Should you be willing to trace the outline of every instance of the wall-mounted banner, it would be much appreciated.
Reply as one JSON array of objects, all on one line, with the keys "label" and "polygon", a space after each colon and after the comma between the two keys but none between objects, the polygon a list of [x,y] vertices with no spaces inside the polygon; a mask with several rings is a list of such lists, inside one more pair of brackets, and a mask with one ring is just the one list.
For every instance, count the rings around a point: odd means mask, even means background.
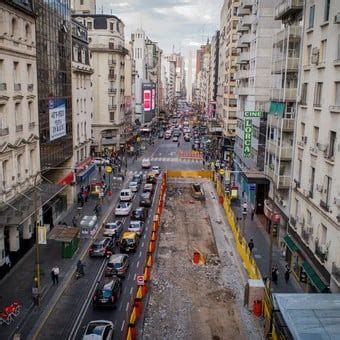
[{"label": "wall-mounted banner", "polygon": [[50,137],[50,141],[57,139],[66,135],[66,100],[62,99],[52,99],[50,100],[49,101],[49,117]]},{"label": "wall-mounted banner", "polygon": [[245,111],[244,114],[244,128],[243,149],[243,154],[245,158],[249,158],[251,154],[252,146],[252,119],[249,118],[256,118],[256,117],[260,118],[264,115],[262,111]]}]

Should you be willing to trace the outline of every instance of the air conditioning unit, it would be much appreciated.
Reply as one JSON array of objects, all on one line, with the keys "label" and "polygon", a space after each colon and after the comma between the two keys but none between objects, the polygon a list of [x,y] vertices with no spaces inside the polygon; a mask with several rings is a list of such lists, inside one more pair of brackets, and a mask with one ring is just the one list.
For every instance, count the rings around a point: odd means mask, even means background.
[{"label": "air conditioning unit", "polygon": [[319,184],[316,185],[316,189],[318,192],[322,192],[323,190],[323,186]]},{"label": "air conditioning unit", "polygon": [[339,13],[335,15],[334,22],[336,24],[340,24],[340,13]]},{"label": "air conditioning unit", "polygon": [[319,247],[321,252],[324,254],[327,252],[327,248],[326,244],[321,244]]}]

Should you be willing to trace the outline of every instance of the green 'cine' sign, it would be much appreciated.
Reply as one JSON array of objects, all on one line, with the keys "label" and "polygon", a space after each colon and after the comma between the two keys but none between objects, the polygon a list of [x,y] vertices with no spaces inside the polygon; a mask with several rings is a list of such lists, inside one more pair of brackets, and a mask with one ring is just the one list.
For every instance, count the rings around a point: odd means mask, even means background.
[{"label": "green 'cine' sign", "polygon": [[257,118],[262,118],[263,114],[263,112],[261,111],[244,111],[244,117],[247,118],[254,118],[259,117]]},{"label": "green 'cine' sign", "polygon": [[243,153],[245,158],[249,158],[251,153],[252,135],[252,119],[244,119],[244,129],[243,148]]}]

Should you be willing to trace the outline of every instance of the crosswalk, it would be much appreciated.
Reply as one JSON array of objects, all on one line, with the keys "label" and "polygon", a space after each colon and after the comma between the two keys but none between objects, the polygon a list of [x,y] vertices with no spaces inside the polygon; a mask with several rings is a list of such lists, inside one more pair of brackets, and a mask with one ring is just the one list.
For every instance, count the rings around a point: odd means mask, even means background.
[{"label": "crosswalk", "polygon": [[183,158],[173,157],[153,157],[155,158],[151,158],[151,162],[170,162],[187,163],[201,163],[202,161],[203,160],[199,159]]}]

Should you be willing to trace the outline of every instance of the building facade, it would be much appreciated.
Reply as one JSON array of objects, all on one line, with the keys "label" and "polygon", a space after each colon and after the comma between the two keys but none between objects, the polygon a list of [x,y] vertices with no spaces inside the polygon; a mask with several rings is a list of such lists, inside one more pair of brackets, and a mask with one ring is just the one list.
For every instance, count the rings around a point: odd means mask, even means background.
[{"label": "building facade", "polygon": [[[35,11],[31,1],[15,0],[17,1],[1,1],[0,6],[0,111],[0,212],[1,217],[0,226],[0,279],[6,272],[7,267],[5,263],[6,257],[14,264],[18,258],[22,249],[32,243],[33,227],[32,212],[22,209],[18,215],[18,207],[22,202],[23,195],[27,195],[35,184],[35,180],[40,170],[40,160],[38,120],[37,75],[35,26]],[[13,218],[17,215],[18,219]]]},{"label": "building facade", "polygon": [[73,11],[71,12],[74,14],[96,14],[96,0],[71,0],[71,7]]},{"label": "building facade", "polygon": [[92,154],[109,154],[118,150],[124,145],[125,99],[125,57],[129,51],[125,48],[124,37],[124,24],[117,16],[100,14],[96,15],[86,14],[79,14],[74,16],[75,19],[87,27],[89,36],[89,45],[92,57],[91,62],[94,72],[92,77],[94,105],[93,110],[92,136],[93,140],[92,145]]},{"label": "building facade", "polygon": [[236,46],[237,36],[236,29],[238,21],[237,12],[240,2],[233,0],[225,0],[220,13],[220,23],[219,46],[218,70],[216,106],[216,117],[223,130],[223,135],[220,146],[222,159],[228,162],[231,167],[232,151],[235,139],[237,101],[235,93],[236,79],[235,75],[236,71]]},{"label": "building facade", "polygon": [[[340,113],[340,18],[338,14],[340,10],[340,3],[336,1],[318,1],[306,0],[304,12],[302,62],[301,78],[294,150],[293,188],[292,192],[288,236],[294,242],[294,246],[287,247],[287,259],[292,269],[306,289],[306,291],[324,291],[329,287],[332,292],[339,292],[340,282],[340,258],[339,254],[340,206],[339,176],[340,158],[339,151]],[[284,1],[277,9],[277,13],[283,13],[292,7],[290,2]]]},{"label": "building facade", "polygon": [[72,117],[73,121],[73,144],[74,148],[72,164],[75,166],[86,163],[86,165],[90,163],[92,135],[91,137],[93,110],[93,90],[91,76],[93,74],[93,70],[90,64],[90,56],[87,27],[72,19],[72,101],[73,113]]},{"label": "building facade", "polygon": [[[268,181],[265,176],[261,179],[252,175],[253,171],[263,171],[264,167],[266,136],[266,123],[271,91],[271,66],[273,43],[273,35],[281,28],[281,23],[274,20],[274,11],[275,3],[271,0],[263,0],[259,2],[252,0],[243,0],[237,10],[237,15],[239,19],[236,30],[238,34],[236,63],[237,67],[237,121],[234,151],[235,155],[234,162],[235,169],[244,173],[236,177],[241,190],[246,193],[249,203],[255,206],[256,213],[263,213],[264,199],[267,195],[268,187]],[[253,191],[255,183],[257,189]]]}]

